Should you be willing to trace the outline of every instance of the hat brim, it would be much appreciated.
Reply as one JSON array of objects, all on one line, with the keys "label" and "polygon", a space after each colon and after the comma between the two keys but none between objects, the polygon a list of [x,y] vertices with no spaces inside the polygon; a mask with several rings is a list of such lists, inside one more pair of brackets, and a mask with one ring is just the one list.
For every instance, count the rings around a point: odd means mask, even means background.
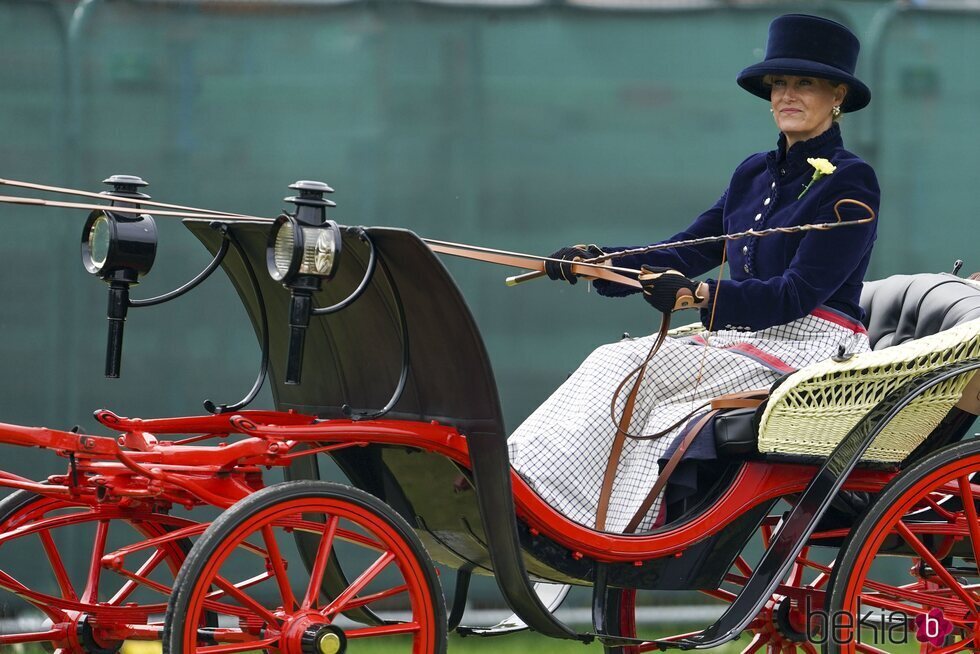
[{"label": "hat brim", "polygon": [[763,83],[764,75],[777,74],[813,77],[846,83],[849,88],[841,108],[842,112],[855,112],[868,105],[871,99],[870,89],[854,76],[840,69],[813,61],[801,59],[784,58],[782,59],[771,59],[744,69],[737,78],[737,83],[744,89],[762,99],[769,100],[771,96],[771,88]]}]

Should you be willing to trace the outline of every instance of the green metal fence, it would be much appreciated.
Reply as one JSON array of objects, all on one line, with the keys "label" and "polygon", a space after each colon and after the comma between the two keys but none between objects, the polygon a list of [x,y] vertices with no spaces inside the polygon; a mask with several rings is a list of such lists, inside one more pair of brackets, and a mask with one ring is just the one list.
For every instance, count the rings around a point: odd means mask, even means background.
[{"label": "green metal fence", "polygon": [[[739,69],[762,58],[768,22],[784,11],[810,10],[847,22],[864,39],[859,73],[874,89],[873,105],[843,122],[846,143],[877,167],[883,192],[880,235],[869,276],[949,268],[956,257],[980,270],[974,213],[980,140],[974,126],[980,99],[980,79],[972,70],[980,55],[980,16],[971,3],[837,2],[803,3],[628,0],[547,2],[175,2],[87,0],[83,2],[0,2],[0,126],[0,176],[94,189],[111,173],[141,174],[158,200],[271,216],[279,210],[288,184],[298,179],[322,179],[336,188],[334,218],[344,223],[406,226],[425,236],[544,254],[571,242],[646,243],[673,233],[719,197],[734,166],[752,152],[771,148],[777,136],[766,105],[734,85]],[[77,252],[83,213],[0,206],[0,362],[0,420],[64,428],[76,423],[95,430],[90,411],[104,406],[124,415],[167,415],[199,412],[202,399],[237,400],[252,382],[260,357],[253,333],[228,283],[217,278],[172,305],[133,312],[128,323],[121,381],[103,380],[105,288],[82,271]],[[541,281],[510,289],[501,280],[511,271],[468,261],[449,264],[470,302],[491,352],[509,428],[517,425],[594,346],[628,332],[652,332],[658,319],[636,298],[615,301]],[[163,221],[156,269],[133,295],[143,297],[171,288],[203,267],[209,256],[179,223]],[[35,476],[64,469],[52,454],[6,450],[3,467]]]}]

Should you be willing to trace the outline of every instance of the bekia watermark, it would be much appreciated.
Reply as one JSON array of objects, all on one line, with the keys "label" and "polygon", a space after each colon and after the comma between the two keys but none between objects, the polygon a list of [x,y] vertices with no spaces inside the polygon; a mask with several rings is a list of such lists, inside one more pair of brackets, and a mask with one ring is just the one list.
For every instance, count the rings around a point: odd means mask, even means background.
[{"label": "bekia watermark", "polygon": [[943,611],[939,608],[934,608],[926,614],[920,614],[915,617],[914,622],[916,630],[916,639],[921,643],[929,643],[937,647],[939,647],[945,644],[945,638],[953,631],[953,624],[943,616]]},{"label": "bekia watermark", "polygon": [[919,614],[910,622],[906,613],[897,611],[887,612],[863,606],[859,598],[856,612],[841,610],[830,612],[812,607],[811,596],[805,598],[806,639],[812,643],[820,645],[829,642],[835,645],[845,645],[857,642],[870,645],[903,644],[909,642],[910,628],[918,642],[941,646],[953,629],[953,624],[945,618],[941,608],[935,608],[924,614]]}]

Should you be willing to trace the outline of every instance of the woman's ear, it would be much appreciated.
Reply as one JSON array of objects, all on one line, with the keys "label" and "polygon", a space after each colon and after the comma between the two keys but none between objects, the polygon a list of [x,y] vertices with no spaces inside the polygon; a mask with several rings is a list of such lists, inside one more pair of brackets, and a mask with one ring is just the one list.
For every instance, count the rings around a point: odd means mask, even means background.
[{"label": "woman's ear", "polygon": [[839,84],[835,89],[835,105],[840,106],[842,105],[848,91],[848,88],[846,84]]}]

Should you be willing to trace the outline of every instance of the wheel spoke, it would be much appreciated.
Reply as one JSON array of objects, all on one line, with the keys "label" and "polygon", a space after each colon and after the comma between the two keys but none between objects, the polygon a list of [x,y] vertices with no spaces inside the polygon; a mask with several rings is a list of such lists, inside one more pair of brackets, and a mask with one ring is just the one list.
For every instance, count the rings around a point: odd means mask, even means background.
[{"label": "wheel spoke", "polygon": [[150,581],[147,577],[159,564],[167,558],[167,553],[161,550],[156,550],[139,568],[136,573],[131,573],[120,567],[116,572],[124,576],[130,577],[110,600],[107,604],[115,606],[120,604],[124,601],[142,584],[149,587],[160,586],[154,589],[168,596],[172,593],[172,589]]},{"label": "wheel spoke", "polygon": [[63,630],[59,629],[52,629],[44,632],[32,632],[17,634],[4,635],[0,634],[0,645],[6,646],[13,645],[49,641],[63,638],[65,634]]},{"label": "wheel spoke", "polygon": [[288,612],[291,612],[296,604],[296,600],[292,590],[281,553],[273,531],[270,525],[266,525],[262,527],[262,537],[269,555],[269,561],[272,572],[276,579],[284,609]]},{"label": "wheel spoke", "polygon": [[339,522],[339,516],[330,516],[328,520],[321,539],[310,574],[310,582],[301,606],[302,609],[309,609],[316,603],[319,597],[324,574],[326,570],[333,547],[333,542]]},{"label": "wheel spoke", "polygon": [[63,596],[69,599],[77,599],[77,595],[68,575],[64,563],[49,531],[43,531],[38,533],[44,550]]},{"label": "wheel spoke", "polygon": [[[446,612],[434,568],[415,532],[397,513],[366,492],[327,482],[305,480],[284,482],[261,489],[227,509],[196,542],[176,577],[175,591],[167,608],[164,650],[197,654],[294,653],[310,651],[310,640],[342,615],[344,639],[379,639],[377,651],[437,654],[446,648]],[[371,610],[408,612],[401,622],[383,619]],[[328,641],[315,642],[312,649],[327,648]]]},{"label": "wheel spoke", "polygon": [[[151,604],[141,598],[133,601],[140,587],[158,590],[142,580],[150,575],[160,578],[160,564],[166,561],[173,573],[183,562],[183,545],[172,541],[161,547],[147,545],[148,541],[166,534],[167,527],[182,522],[162,513],[154,513],[144,508],[121,507],[109,504],[93,506],[25,491],[18,491],[0,501],[0,543],[12,547],[32,549],[35,555],[6,561],[0,571],[0,588],[16,596],[16,603],[9,608],[10,613],[22,613],[32,605],[46,618],[44,628],[12,625],[0,634],[0,649],[10,645],[32,643],[40,644],[46,651],[70,654],[80,647],[74,639],[76,617],[87,613],[92,637],[99,643],[112,643],[127,639],[160,639],[160,628],[151,628],[147,617],[165,611],[166,600]],[[54,583],[23,585],[17,577],[29,578],[33,567],[49,568]],[[148,550],[135,558],[130,568],[139,567],[136,574],[123,569],[124,550],[133,546]],[[68,542],[81,542],[82,537],[92,543],[89,547],[80,546],[83,558],[65,556],[63,546]],[[173,587],[158,584],[164,596],[173,596]],[[108,555],[110,541],[122,548]]]},{"label": "wheel spoke", "polygon": [[970,480],[968,476],[962,476],[958,478],[960,494],[967,520],[967,524],[970,536],[972,549],[974,556],[974,561],[980,564],[980,523],[978,523],[977,512],[972,490],[970,484]]},{"label": "wheel spoke", "polygon": [[214,584],[224,591],[230,597],[238,601],[244,606],[250,609],[262,617],[268,625],[279,625],[279,619],[264,607],[256,600],[222,577],[216,576],[214,580]]},{"label": "wheel spoke", "polygon": [[703,589],[699,591],[699,592],[710,597],[730,603],[736,599],[736,594],[726,590],[720,589],[709,590]]},{"label": "wheel spoke", "polygon": [[94,603],[98,601],[99,584],[102,567],[101,561],[105,553],[109,524],[109,520],[100,520],[97,525],[91,560],[85,588],[83,592],[81,600],[87,603]]},{"label": "wheel spoke", "polygon": [[405,623],[388,624],[372,627],[368,627],[357,629],[348,630],[344,633],[348,639],[352,639],[377,636],[387,636],[418,632],[421,627],[417,622],[409,622]]},{"label": "wheel spoke", "polygon": [[355,599],[347,603],[344,609],[348,611],[360,607],[407,592],[408,592],[408,584],[402,584],[402,585],[383,591]]},{"label": "wheel spoke", "polygon": [[[274,526],[302,532],[307,532],[320,538],[325,531],[324,523],[301,519],[290,518],[282,520],[276,521]],[[335,536],[336,539],[345,541],[379,551],[384,551],[385,547],[380,543],[362,534],[346,529],[338,529]]]},{"label": "wheel spoke", "polygon": [[[899,612],[912,616],[928,614],[930,607],[943,609],[944,613],[963,608],[960,603],[942,598],[936,598],[926,593],[917,593],[913,591],[906,591],[877,582],[865,582],[865,588],[881,589],[882,595],[873,594],[862,594],[862,604],[876,608],[885,609],[895,612]],[[914,604],[923,604],[925,608],[904,603],[897,600],[905,600]],[[886,599],[886,594],[899,599]],[[952,622],[958,622],[957,620],[947,616]],[[927,604],[926,600],[933,600]]]},{"label": "wheel spoke", "polygon": [[966,592],[925,545],[915,536],[900,519],[896,525],[896,529],[905,541],[924,559],[937,575],[964,603],[970,612],[976,613],[976,596]]},{"label": "wheel spoke", "polygon": [[941,504],[931,497],[930,493],[923,498],[933,511],[951,523],[956,521],[956,515],[944,508]]},{"label": "wheel spoke", "polygon": [[[838,556],[827,608],[831,611],[875,610],[892,616],[888,628],[902,628],[912,634],[913,623],[927,616],[953,628],[940,646],[912,641],[910,650],[938,654],[974,651],[980,617],[980,584],[975,562],[980,560],[980,487],[971,481],[980,471],[980,441],[967,440],[927,454],[897,474],[878,496],[858,525],[854,527],[847,546]],[[840,652],[883,652],[866,644],[855,642],[842,646]],[[841,630],[841,635],[858,634],[859,626]]]},{"label": "wheel spoke", "polygon": [[380,557],[367,569],[345,590],[325,608],[321,610],[321,614],[328,616],[335,614],[345,609],[349,600],[355,597],[358,592],[379,575],[382,571],[395,557],[394,553],[388,552]]},{"label": "wheel spoke", "polygon": [[754,654],[767,645],[769,639],[768,635],[760,632],[757,632],[753,637],[747,647],[743,650],[741,654]]},{"label": "wheel spoke", "polygon": [[52,621],[57,622],[67,620],[67,615],[62,609],[51,606],[48,602],[49,596],[36,592],[32,591],[26,586],[4,571],[0,570],[0,588],[5,588],[25,599],[47,615]]}]

